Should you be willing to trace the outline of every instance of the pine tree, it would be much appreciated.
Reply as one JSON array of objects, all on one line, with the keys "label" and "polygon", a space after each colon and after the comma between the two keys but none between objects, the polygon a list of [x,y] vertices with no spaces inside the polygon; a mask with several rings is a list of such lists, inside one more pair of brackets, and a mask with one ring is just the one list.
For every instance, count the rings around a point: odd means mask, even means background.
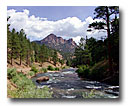
[{"label": "pine tree", "polygon": [[56,66],[56,64],[58,61],[57,51],[55,50],[54,50],[52,58],[53,61],[55,66]]},{"label": "pine tree", "polygon": [[11,59],[11,65],[13,65],[12,59],[17,59],[19,57],[20,53],[20,41],[18,35],[18,34],[15,30],[14,28],[11,33],[11,37],[10,41],[11,39],[10,43],[11,41],[10,48],[11,46],[10,50],[10,54],[12,55],[10,55]]},{"label": "pine tree", "polygon": [[43,44],[40,49],[39,56],[40,62],[42,63],[46,61],[46,54],[47,56],[46,52],[46,48],[44,44]]},{"label": "pine tree", "polygon": [[[12,44],[11,37],[11,33],[9,28],[10,24],[7,24],[7,59],[10,64],[11,54],[11,42]],[[8,22],[9,18],[9,16],[7,19]]]},{"label": "pine tree", "polygon": [[73,64],[76,65],[85,65],[88,64],[89,66],[92,59],[91,58],[91,54],[89,50],[89,48],[87,44],[87,39],[81,38],[80,41],[79,46],[75,49],[75,53],[74,56],[75,54],[75,59]]},{"label": "pine tree", "polygon": [[39,62],[40,61],[40,57],[39,59],[40,55],[40,50],[41,46],[38,44],[34,42],[32,42],[33,52],[34,58],[33,58],[35,62]]},{"label": "pine tree", "polygon": [[[107,30],[108,44],[108,51],[109,65],[109,71],[113,72],[111,71],[113,71],[112,66],[112,62],[111,51],[111,47],[110,34],[111,36],[110,29],[110,16],[114,14],[115,14],[115,15],[119,13],[119,7],[115,6],[108,6],[110,7],[106,6],[100,6],[95,9],[95,13],[93,13],[97,16],[94,17],[94,19],[99,18],[101,18],[105,20],[107,22],[103,23],[105,22],[95,22],[89,25],[89,28],[95,28],[93,29],[103,30],[103,29]],[[108,29],[105,28],[106,26],[107,28]]]},{"label": "pine tree", "polygon": [[21,47],[20,52],[20,65],[22,65],[22,59],[23,61],[26,56],[27,52],[27,48],[28,46],[26,40],[26,36],[23,29],[22,28],[19,34],[20,44]]}]

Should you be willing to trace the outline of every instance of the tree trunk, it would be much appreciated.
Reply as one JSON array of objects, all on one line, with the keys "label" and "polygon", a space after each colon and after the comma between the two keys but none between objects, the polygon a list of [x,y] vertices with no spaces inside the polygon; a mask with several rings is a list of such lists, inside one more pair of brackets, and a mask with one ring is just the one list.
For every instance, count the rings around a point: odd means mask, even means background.
[{"label": "tree trunk", "polygon": [[12,60],[12,55],[11,58],[11,65],[13,65]]},{"label": "tree trunk", "polygon": [[13,54],[12,50],[11,49],[11,65],[13,65],[12,61],[13,62],[12,60]]},{"label": "tree trunk", "polygon": [[29,60],[28,51],[27,54],[26,61],[28,67],[29,65]]},{"label": "tree trunk", "polygon": [[111,48],[110,35],[110,31],[109,18],[109,12],[108,7],[106,7],[107,15],[106,13],[107,21],[107,27],[108,41],[108,51],[109,65],[109,71],[113,73],[112,67],[112,63],[111,52]]},{"label": "tree trunk", "polygon": [[20,66],[22,63],[22,58],[20,54]]}]

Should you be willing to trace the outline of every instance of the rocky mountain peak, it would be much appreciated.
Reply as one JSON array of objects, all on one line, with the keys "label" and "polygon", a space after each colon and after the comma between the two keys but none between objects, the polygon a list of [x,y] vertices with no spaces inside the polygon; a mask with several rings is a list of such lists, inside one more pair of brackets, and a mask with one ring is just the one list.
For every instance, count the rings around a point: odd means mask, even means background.
[{"label": "rocky mountain peak", "polygon": [[57,36],[53,34],[49,34],[48,36],[40,41],[38,41],[38,44],[40,42],[40,44],[45,44],[47,46],[57,50],[65,52],[69,52],[73,53],[74,52],[76,47],[77,47],[77,45],[73,40],[72,38],[68,40],[66,40],[61,37],[57,37]]}]

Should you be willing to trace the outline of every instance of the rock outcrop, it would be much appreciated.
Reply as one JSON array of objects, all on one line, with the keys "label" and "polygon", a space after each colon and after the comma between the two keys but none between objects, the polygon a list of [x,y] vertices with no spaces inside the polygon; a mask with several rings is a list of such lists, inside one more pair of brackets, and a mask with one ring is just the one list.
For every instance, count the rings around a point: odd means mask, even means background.
[{"label": "rock outcrop", "polygon": [[55,36],[57,35],[51,34],[49,35],[45,38],[39,41],[33,41],[39,44],[44,44],[49,47],[63,52],[68,53],[74,53],[76,46],[77,48],[77,43],[76,45],[75,40],[74,42],[72,38],[68,40],[64,39],[61,37],[59,37]]}]

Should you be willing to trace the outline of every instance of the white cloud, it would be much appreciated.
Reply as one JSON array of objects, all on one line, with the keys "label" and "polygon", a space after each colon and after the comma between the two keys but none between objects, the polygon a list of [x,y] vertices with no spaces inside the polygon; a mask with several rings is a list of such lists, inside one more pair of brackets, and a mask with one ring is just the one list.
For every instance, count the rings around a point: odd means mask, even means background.
[{"label": "white cloud", "polygon": [[12,17],[10,18],[8,23],[10,23],[11,24],[10,29],[15,28],[16,30],[17,31],[21,31],[19,30],[24,29],[28,37],[31,41],[36,40],[40,40],[44,38],[51,33],[53,33],[66,39],[73,38],[73,40],[77,43],[78,43],[81,37],[85,37],[87,35],[89,39],[89,37],[93,37],[98,38],[98,37],[106,34],[106,32],[99,33],[97,32],[91,33],[87,32],[88,25],[93,22],[96,21],[102,21],[98,19],[95,20],[94,21],[92,17],[89,17],[87,18],[83,21],[82,22],[79,18],[75,17],[68,17],[64,19],[55,21],[49,21],[47,18],[43,17],[36,17],[33,15],[29,16],[29,10],[25,9],[21,12],[17,12],[16,10],[12,9],[7,11],[7,16],[8,16]]},{"label": "white cloud", "polygon": [[77,37],[73,37],[73,41],[75,41],[78,45],[81,38],[81,36],[75,36]]}]

